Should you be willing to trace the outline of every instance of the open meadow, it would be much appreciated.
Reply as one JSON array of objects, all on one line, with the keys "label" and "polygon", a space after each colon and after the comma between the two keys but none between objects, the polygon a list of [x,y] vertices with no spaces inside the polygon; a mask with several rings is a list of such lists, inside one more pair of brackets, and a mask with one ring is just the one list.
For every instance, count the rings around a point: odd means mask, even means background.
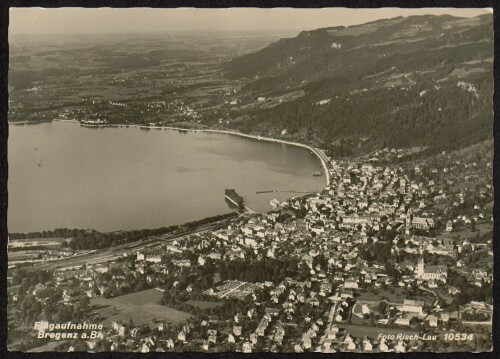
[{"label": "open meadow", "polygon": [[106,326],[111,327],[112,323],[121,321],[126,324],[131,324],[139,326],[148,324],[152,325],[156,322],[163,321],[170,323],[177,323],[185,321],[190,315],[184,312],[176,310],[157,304],[163,295],[162,291],[155,289],[150,289],[142,291],[128,294],[112,298],[97,297],[92,299],[91,303],[96,313],[104,320],[100,321]]}]

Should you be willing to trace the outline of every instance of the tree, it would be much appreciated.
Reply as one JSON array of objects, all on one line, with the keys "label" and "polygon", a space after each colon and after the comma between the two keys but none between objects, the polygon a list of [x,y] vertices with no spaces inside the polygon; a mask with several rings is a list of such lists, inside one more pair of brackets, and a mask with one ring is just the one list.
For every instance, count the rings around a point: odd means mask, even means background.
[{"label": "tree", "polygon": [[81,297],[79,302],[80,304],[80,308],[84,311],[86,311],[88,309],[90,302],[89,296],[85,295]]},{"label": "tree", "polygon": [[44,315],[48,322],[52,321],[52,316],[54,313],[54,309],[52,303],[48,302],[45,307],[44,310]]},{"label": "tree", "polygon": [[72,311],[68,306],[64,305],[61,305],[57,314],[58,320],[62,322],[70,321],[72,318]]},{"label": "tree", "polygon": [[383,315],[385,315],[387,310],[387,306],[388,306],[386,302],[384,301],[380,301],[379,304],[378,308],[379,312]]}]

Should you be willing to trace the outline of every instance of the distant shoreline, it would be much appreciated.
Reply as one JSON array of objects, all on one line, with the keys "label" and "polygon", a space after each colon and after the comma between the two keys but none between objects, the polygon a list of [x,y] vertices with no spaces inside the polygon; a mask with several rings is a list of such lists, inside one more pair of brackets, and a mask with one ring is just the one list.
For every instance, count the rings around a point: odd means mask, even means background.
[{"label": "distant shoreline", "polygon": [[[216,133],[243,137],[254,140],[261,140],[269,142],[280,143],[304,148],[312,152],[320,161],[325,173],[326,181],[326,186],[330,185],[330,174],[327,163],[328,160],[326,156],[322,151],[311,146],[300,143],[255,135],[251,135],[239,132],[226,130],[206,129],[190,129],[168,126],[148,126],[136,124],[106,124],[102,125],[92,124],[82,124],[75,120],[65,119],[54,119],[55,122],[63,122],[75,124],[80,124],[81,127],[95,128],[118,127],[132,127],[150,130],[151,129],[181,131],[187,133],[188,131],[193,132]],[[21,233],[31,233],[29,232],[18,232]],[[16,123],[8,123],[14,125]],[[49,121],[44,123],[50,123]]]},{"label": "distant shoreline", "polygon": [[33,125],[45,123],[50,123],[53,121],[49,120],[40,120],[38,121],[16,121],[14,122],[8,121],[9,126],[10,125],[18,126],[27,125]]},{"label": "distant shoreline", "polygon": [[[75,120],[61,119],[54,119],[54,121],[73,123],[78,123],[83,127],[99,128],[114,127],[135,127],[143,129],[164,129],[182,131],[213,133],[226,134],[243,137],[256,140],[261,140],[271,142],[280,143],[305,148],[312,152],[320,161],[326,178],[326,186],[330,186],[330,175],[327,163],[327,156],[321,150],[305,144],[284,140],[247,134],[235,131],[210,129],[191,129],[169,126],[150,126],[134,124],[83,124]],[[15,123],[9,122],[9,124],[17,125]]]}]

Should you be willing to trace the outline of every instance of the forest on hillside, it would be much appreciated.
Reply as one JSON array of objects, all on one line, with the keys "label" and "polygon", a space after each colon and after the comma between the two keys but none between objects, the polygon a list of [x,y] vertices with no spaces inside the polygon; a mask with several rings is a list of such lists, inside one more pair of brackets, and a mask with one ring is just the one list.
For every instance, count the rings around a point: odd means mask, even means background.
[{"label": "forest on hillside", "polygon": [[304,96],[271,108],[262,108],[248,111],[246,121],[235,121],[233,126],[243,131],[279,135],[285,128],[290,138],[327,148],[337,141],[344,139],[363,139],[362,143],[368,147],[436,146],[442,148],[457,148],[492,138],[493,114],[493,45],[492,16],[484,15],[466,21],[449,16],[419,16],[386,20],[347,28],[329,28],[303,32],[295,38],[281,40],[258,52],[239,57],[224,65],[227,77],[249,78],[242,92],[254,96],[273,96],[299,89],[305,92]]}]

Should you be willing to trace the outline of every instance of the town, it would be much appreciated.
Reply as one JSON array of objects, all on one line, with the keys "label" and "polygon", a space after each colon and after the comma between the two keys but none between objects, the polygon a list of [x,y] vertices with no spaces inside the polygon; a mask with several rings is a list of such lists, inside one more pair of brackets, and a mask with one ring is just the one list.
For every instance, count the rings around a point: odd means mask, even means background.
[{"label": "town", "polygon": [[64,352],[337,353],[480,352],[492,350],[493,300],[493,148],[494,38],[492,9],[389,9],[327,9],[274,8],[188,9],[129,9],[10,9],[8,79],[9,186],[7,295],[8,350],[12,352]]},{"label": "town", "polygon": [[[412,150],[386,148],[353,158],[341,160],[326,157],[329,183],[322,191],[283,201],[274,201],[275,208],[267,213],[243,213],[218,223],[217,227],[181,235],[160,235],[140,239],[116,255],[89,257],[97,248],[75,250],[71,239],[52,246],[50,251],[36,247],[26,249],[39,254],[36,262],[24,261],[9,263],[9,347],[15,350],[38,351],[122,351],[145,352],[184,351],[224,352],[385,352],[490,350],[492,346],[492,229],[493,225],[492,142],[486,141],[463,149],[412,159]],[[85,322],[102,325],[102,332],[96,338],[53,340],[37,338],[34,322],[41,323]],[[9,249],[19,243],[11,240]]]}]

